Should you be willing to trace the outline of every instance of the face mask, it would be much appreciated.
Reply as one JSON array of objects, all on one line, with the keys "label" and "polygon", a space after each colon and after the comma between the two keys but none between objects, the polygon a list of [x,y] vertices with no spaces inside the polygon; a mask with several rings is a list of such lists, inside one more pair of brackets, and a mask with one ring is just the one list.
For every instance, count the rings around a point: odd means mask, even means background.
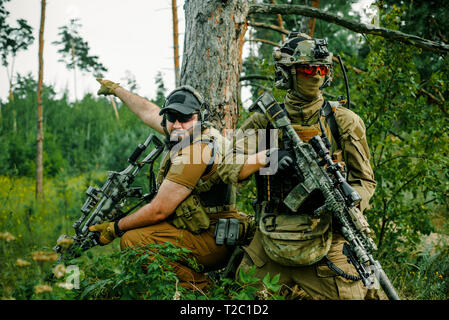
[{"label": "face mask", "polygon": [[319,88],[323,85],[325,77],[323,77],[318,74],[312,77],[304,77],[298,74],[297,75],[297,91],[306,98],[312,100],[313,100],[319,97],[320,93],[321,93]]}]

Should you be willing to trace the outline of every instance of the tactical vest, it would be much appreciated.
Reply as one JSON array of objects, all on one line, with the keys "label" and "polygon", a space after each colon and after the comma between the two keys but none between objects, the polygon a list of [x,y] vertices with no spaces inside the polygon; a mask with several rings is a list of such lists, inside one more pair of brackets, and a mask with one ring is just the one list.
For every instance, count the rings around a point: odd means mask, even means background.
[{"label": "tactical vest", "polygon": [[[193,233],[197,234],[209,228],[210,224],[209,214],[235,210],[236,193],[235,188],[232,184],[224,184],[216,171],[205,181],[201,177],[191,194],[175,209],[175,211],[168,220],[176,227],[182,229],[186,229]],[[211,171],[216,157],[221,157],[224,153],[224,149],[229,142],[214,128],[210,128],[207,132],[200,135],[193,139],[192,144],[199,143],[207,143],[212,150],[211,158],[203,177]],[[171,149],[165,148],[156,180],[158,187],[161,185],[165,177],[168,173],[171,163],[170,159]]]},{"label": "tactical vest", "polygon": [[[256,215],[262,236],[262,241],[266,254],[273,260],[280,264],[288,266],[301,266],[310,265],[322,259],[329,251],[332,240],[332,213],[322,213],[319,218],[313,217],[313,211],[324,204],[324,198],[320,193],[312,194],[296,212],[291,211],[282,201],[300,181],[298,176],[292,172],[278,172],[273,175],[256,175],[257,194]],[[339,135],[335,138],[330,125],[329,115],[334,115],[326,112],[320,118],[327,135],[331,140],[333,160],[342,163],[342,153],[339,140]],[[314,136],[322,134],[320,123],[310,125],[291,124],[302,141],[307,142]],[[290,142],[282,136],[282,132],[279,132],[278,143],[280,148],[288,150]],[[324,103],[327,108],[337,105]]]}]

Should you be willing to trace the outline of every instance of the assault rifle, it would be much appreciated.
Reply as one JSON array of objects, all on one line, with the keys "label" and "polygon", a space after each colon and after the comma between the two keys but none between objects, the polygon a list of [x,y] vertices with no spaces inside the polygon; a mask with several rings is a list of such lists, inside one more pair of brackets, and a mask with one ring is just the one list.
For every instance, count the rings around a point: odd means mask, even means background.
[{"label": "assault rifle", "polygon": [[362,198],[347,182],[340,170],[342,165],[334,163],[323,141],[320,136],[315,136],[307,143],[303,142],[295,132],[287,115],[269,92],[264,92],[249,109],[251,111],[256,110],[263,113],[276,129],[281,129],[291,142],[295,158],[293,166],[301,182],[296,185],[284,200],[285,205],[295,212],[311,197],[315,197],[317,193],[322,195],[322,205],[313,211],[314,216],[318,217],[325,212],[331,212],[338,222],[342,235],[349,244],[345,249],[347,257],[355,267],[360,277],[366,287],[373,288],[379,283],[391,301],[400,299],[380,264],[373,256],[373,252],[378,249],[369,235],[371,232],[367,220],[357,206]]},{"label": "assault rifle", "polygon": [[[153,171],[153,166],[156,160],[163,151],[163,144],[159,138],[154,134],[150,134],[144,143],[138,145],[128,160],[129,166],[121,172],[109,171],[107,180],[100,189],[90,186],[86,191],[87,198],[81,209],[81,216],[73,225],[75,232],[75,236],[69,237],[63,234],[58,238],[57,243],[53,250],[60,254],[58,261],[62,259],[71,259],[79,256],[85,251],[99,244],[98,237],[98,233],[89,231],[89,226],[102,223],[106,221],[116,221],[127,215],[143,203],[148,202],[157,194],[157,188]],[[141,187],[133,187],[131,186],[139,172],[147,163],[149,166],[149,175],[150,184],[149,193],[144,195]],[[140,202],[124,213],[123,210],[129,198],[137,198]],[[154,148],[145,157],[142,161],[138,161],[138,159],[144,151],[153,142]]]}]

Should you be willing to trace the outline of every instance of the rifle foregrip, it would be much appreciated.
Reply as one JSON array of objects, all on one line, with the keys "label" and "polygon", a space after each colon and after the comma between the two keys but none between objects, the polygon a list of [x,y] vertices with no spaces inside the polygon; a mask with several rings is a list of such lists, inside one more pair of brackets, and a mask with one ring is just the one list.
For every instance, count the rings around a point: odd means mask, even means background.
[{"label": "rifle foregrip", "polygon": [[132,164],[135,164],[136,160],[139,158],[142,153],[146,148],[146,146],[142,144],[139,144],[134,151],[130,157],[129,156],[128,162]]}]

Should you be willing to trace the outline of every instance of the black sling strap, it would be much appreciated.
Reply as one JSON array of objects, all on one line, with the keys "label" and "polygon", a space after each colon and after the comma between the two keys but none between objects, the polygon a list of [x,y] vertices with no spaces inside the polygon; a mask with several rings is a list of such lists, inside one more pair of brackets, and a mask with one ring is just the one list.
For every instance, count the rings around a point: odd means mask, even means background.
[{"label": "black sling strap", "polygon": [[332,109],[332,107],[328,101],[325,101],[325,102],[322,108],[322,113],[325,117],[327,122],[329,125],[331,132],[332,136],[336,142],[337,144],[338,149],[341,149],[340,135],[335,117],[335,115]]}]

